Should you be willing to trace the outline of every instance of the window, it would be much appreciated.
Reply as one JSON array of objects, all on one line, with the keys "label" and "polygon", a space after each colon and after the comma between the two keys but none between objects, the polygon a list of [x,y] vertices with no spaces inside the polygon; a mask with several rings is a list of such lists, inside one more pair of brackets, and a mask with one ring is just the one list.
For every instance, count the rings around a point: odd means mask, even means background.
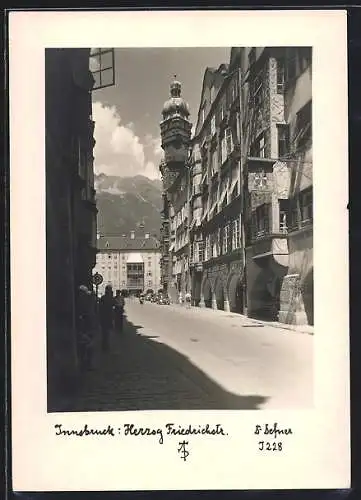
[{"label": "window", "polygon": [[213,136],[216,132],[216,119],[215,114],[213,117],[212,115],[211,124],[211,135]]},{"label": "window", "polygon": [[114,49],[95,48],[91,49],[89,61],[89,69],[93,75],[94,81],[94,90],[111,86],[115,85],[114,58]]},{"label": "window", "polygon": [[280,199],[279,202],[279,232],[283,234],[287,233],[288,227],[287,218],[288,220],[288,200]]},{"label": "window", "polygon": [[301,224],[303,225],[312,221],[313,217],[313,198],[312,187],[300,192],[299,200],[300,198],[300,206]]},{"label": "window", "polygon": [[211,257],[215,258],[216,257],[217,257],[218,242],[217,239],[217,232],[216,232],[211,235]]},{"label": "window", "polygon": [[208,234],[206,237],[205,258],[205,260],[209,260],[209,259],[211,256],[211,246],[210,237]]},{"label": "window", "polygon": [[112,257],[112,255],[110,253],[108,256],[108,259],[111,259]]},{"label": "window", "polygon": [[148,271],[147,275],[150,276],[152,276],[152,272],[150,271]]},{"label": "window", "polygon": [[214,88],[213,84],[210,88],[210,103],[212,103],[214,99]]},{"label": "window", "polygon": [[281,158],[285,156],[289,153],[289,126],[285,124],[278,124],[277,126],[278,138],[278,157]]},{"label": "window", "polygon": [[230,227],[228,224],[223,228],[222,249],[222,254],[224,255],[228,253],[229,249],[229,241],[230,231]]},{"label": "window", "polygon": [[226,161],[227,157],[227,152],[226,139],[225,135],[223,135],[221,141],[221,164],[222,164]]},{"label": "window", "polygon": [[212,177],[218,170],[217,157],[217,150],[214,150],[211,154],[211,173]]},{"label": "window", "polygon": [[294,147],[298,150],[303,148],[309,144],[312,140],[312,99],[297,113],[295,130],[296,128],[294,143]]},{"label": "window", "polygon": [[205,120],[205,102],[202,106],[201,113],[201,125],[203,125]]},{"label": "window", "polygon": [[257,74],[257,75],[254,80],[253,88],[254,102],[255,107],[258,108],[262,106],[263,96],[263,84],[262,80],[263,76],[262,71]]},{"label": "window", "polygon": [[265,158],[265,149],[266,147],[265,142],[265,138],[264,134],[261,134],[254,143],[251,148],[251,156],[258,158]]},{"label": "window", "polygon": [[204,258],[204,245],[203,241],[199,241],[198,244],[198,254],[199,262],[203,262]]},{"label": "window", "polygon": [[232,84],[231,89],[231,101],[232,105],[234,103],[236,99],[238,94],[237,81],[236,79]]},{"label": "window", "polygon": [[277,93],[282,94],[284,93],[285,73],[285,62],[283,58],[278,58],[277,61]]},{"label": "window", "polygon": [[240,223],[239,219],[237,219],[232,222],[232,250],[239,248],[240,244]]},{"label": "window", "polygon": [[225,131],[226,147],[227,155],[229,155],[232,153],[233,149],[233,141],[232,132],[231,128],[227,128]]},{"label": "window", "polygon": [[252,216],[252,221],[253,237],[258,238],[265,236],[269,233],[269,204],[264,204],[259,206],[258,206]]},{"label": "window", "polygon": [[225,117],[225,111],[224,104],[222,101],[219,106],[219,123],[221,123]]}]

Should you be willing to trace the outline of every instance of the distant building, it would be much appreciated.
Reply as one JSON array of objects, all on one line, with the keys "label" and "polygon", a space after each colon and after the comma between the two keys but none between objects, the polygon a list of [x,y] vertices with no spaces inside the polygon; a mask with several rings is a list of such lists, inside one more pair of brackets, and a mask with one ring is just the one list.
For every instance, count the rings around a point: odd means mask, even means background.
[{"label": "distant building", "polygon": [[99,287],[99,293],[104,293],[105,285],[111,285],[114,290],[126,290],[131,293],[137,293],[149,290],[156,292],[161,288],[160,273],[160,246],[159,241],[148,233],[137,234],[132,230],[129,235],[110,236],[104,235],[98,237],[97,244],[98,250],[96,261],[95,271],[103,276],[103,282]]}]

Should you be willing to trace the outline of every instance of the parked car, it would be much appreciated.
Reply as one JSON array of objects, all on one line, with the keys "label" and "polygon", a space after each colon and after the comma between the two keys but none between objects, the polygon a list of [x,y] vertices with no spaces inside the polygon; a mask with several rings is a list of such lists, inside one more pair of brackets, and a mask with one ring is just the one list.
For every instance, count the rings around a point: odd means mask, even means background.
[{"label": "parked car", "polygon": [[158,304],[163,305],[170,305],[170,301],[168,296],[164,295],[160,295],[158,299]]}]

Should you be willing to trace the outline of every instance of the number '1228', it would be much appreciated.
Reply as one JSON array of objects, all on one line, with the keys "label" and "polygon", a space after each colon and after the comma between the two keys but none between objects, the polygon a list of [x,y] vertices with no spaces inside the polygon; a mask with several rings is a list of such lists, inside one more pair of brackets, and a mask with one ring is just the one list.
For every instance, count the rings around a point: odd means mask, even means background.
[{"label": "number '1228'", "polygon": [[262,451],[282,451],[282,442],[273,442],[273,443],[261,441],[257,444],[259,444],[259,450]]}]

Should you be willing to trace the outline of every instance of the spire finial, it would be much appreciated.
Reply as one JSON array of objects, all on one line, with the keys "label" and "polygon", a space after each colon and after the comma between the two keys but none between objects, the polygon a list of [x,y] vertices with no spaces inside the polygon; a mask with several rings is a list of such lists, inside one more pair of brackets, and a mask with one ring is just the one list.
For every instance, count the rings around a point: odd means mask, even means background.
[{"label": "spire finial", "polygon": [[181,93],[181,85],[179,81],[177,81],[177,76],[178,75],[174,74],[174,81],[171,83],[170,88],[170,92],[172,97],[179,97]]}]

